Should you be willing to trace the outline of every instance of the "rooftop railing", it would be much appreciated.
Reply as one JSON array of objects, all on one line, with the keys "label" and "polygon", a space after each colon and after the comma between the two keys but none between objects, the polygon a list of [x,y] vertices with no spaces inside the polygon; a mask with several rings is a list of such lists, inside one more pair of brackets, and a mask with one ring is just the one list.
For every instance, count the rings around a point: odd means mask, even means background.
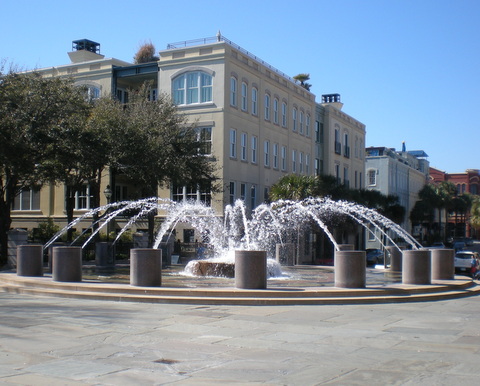
[{"label": "rooftop railing", "polygon": [[214,37],[210,37],[199,39],[185,41],[173,43],[167,45],[167,49],[176,49],[190,47],[198,45],[215,43],[216,42],[221,42],[223,41],[247,56],[255,60],[267,68],[271,71],[285,78],[294,83],[297,82],[292,78],[248,51],[238,45],[225,37],[219,33]]}]

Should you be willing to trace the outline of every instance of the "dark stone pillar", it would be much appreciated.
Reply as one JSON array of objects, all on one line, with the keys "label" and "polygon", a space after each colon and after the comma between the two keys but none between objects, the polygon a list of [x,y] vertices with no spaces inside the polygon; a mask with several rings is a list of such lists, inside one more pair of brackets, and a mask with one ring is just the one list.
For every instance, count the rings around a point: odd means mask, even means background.
[{"label": "dark stone pillar", "polygon": [[53,250],[52,273],[52,277],[54,281],[67,282],[82,282],[82,251],[81,247],[65,246],[60,247],[54,247]]},{"label": "dark stone pillar", "polygon": [[417,284],[424,285],[431,284],[431,250],[420,249],[422,250],[407,250],[403,251],[402,274],[402,282],[405,284]]},{"label": "dark stone pillar", "polygon": [[43,276],[43,246],[41,245],[26,244],[17,246],[17,276]]},{"label": "dark stone pillar", "polygon": [[354,249],[354,245],[352,244],[338,244],[339,251],[353,251]]},{"label": "dark stone pillar", "polygon": [[366,253],[363,251],[339,250],[341,251],[335,251],[334,268],[335,286],[342,288],[365,288],[366,284]]},{"label": "dark stone pillar", "polygon": [[286,243],[282,244],[276,244],[276,260],[279,264],[287,266],[292,266],[294,265],[295,255],[295,248],[293,243]]},{"label": "dark stone pillar", "polygon": [[455,253],[453,249],[431,249],[431,280],[453,280],[455,275],[454,258]]},{"label": "dark stone pillar", "polygon": [[266,289],[267,285],[267,274],[266,251],[235,251],[235,284],[236,288],[247,289]]},{"label": "dark stone pillar", "polygon": [[397,272],[401,272],[402,270],[402,253],[397,247],[393,246],[387,246],[386,249],[387,251],[390,255],[390,271]]},{"label": "dark stone pillar", "polygon": [[161,286],[162,250],[160,249],[142,248],[130,249],[130,284],[133,286],[137,286],[156,287]]}]

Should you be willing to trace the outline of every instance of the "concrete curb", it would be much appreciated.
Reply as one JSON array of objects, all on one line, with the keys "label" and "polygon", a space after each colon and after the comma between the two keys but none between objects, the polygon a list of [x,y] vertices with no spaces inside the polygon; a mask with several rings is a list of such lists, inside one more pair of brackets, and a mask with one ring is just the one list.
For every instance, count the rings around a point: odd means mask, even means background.
[{"label": "concrete curb", "polygon": [[394,284],[383,287],[367,287],[363,289],[347,289],[331,287],[287,288],[271,288],[263,290],[250,290],[231,288],[189,288],[145,287],[139,288],[124,284],[101,283],[84,281],[80,283],[61,283],[52,281],[50,277],[20,277],[10,273],[0,273],[0,292],[69,298],[89,299],[125,302],[220,305],[315,305],[395,303],[434,301],[466,297],[480,294],[480,283],[459,275],[454,280],[434,281],[429,285],[416,285]]}]

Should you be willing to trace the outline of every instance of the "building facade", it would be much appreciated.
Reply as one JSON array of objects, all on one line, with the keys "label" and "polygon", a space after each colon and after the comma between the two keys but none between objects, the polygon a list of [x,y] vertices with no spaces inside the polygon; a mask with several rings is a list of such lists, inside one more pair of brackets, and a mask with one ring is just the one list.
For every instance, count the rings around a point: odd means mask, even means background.
[{"label": "building facade", "polygon": [[[343,112],[339,94],[325,96],[321,103],[316,103],[314,94],[302,87],[290,77],[222,36],[172,44],[160,52],[158,61],[142,64],[133,64],[100,55],[100,44],[85,39],[74,42],[70,64],[37,70],[45,76],[72,76],[76,84],[86,86],[92,98],[112,95],[122,102],[128,102],[128,93],[146,81],[150,82],[152,100],[161,92],[171,96],[180,113],[186,116],[188,122],[195,125],[203,145],[205,155],[213,158],[217,164],[217,175],[222,187],[221,192],[213,194],[207,191],[198,191],[196,187],[174,186],[159,190],[159,196],[176,200],[193,199],[209,203],[221,217],[224,207],[238,199],[244,200],[249,211],[267,200],[270,187],[283,176],[292,173],[303,175],[328,174],[336,175],[339,181],[353,187],[362,187],[364,172],[363,148],[365,141],[365,126]],[[65,192],[63,186],[46,186],[36,195],[34,207],[15,207],[13,212],[14,226],[31,229],[43,218],[51,217],[60,224],[65,220],[64,205]],[[112,200],[138,199],[135,188],[120,176],[114,178],[106,172],[103,181],[102,191],[109,185],[113,192]],[[79,216],[89,210],[89,191],[87,186],[79,195],[75,215]]]},{"label": "building facade", "polygon": [[[428,181],[429,175],[429,163],[427,159],[428,155],[423,151],[397,151],[394,149],[383,147],[370,147],[366,149],[366,165],[365,188],[372,190],[376,190],[385,195],[396,195],[399,200],[399,204],[405,208],[405,217],[401,227],[410,233],[415,233],[409,220],[409,215],[415,204],[418,200],[418,193]],[[367,247],[372,248],[378,248],[378,243],[372,233],[370,234],[367,243]]]},{"label": "building facade", "polygon": [[[444,181],[453,183],[456,187],[456,192],[457,196],[464,194],[479,195],[480,179],[480,170],[476,169],[468,169],[464,172],[458,173],[448,173],[432,167],[430,167],[430,182],[436,184]],[[467,237],[478,238],[478,236],[475,228],[471,226],[468,220],[469,212],[461,213],[453,211],[446,214],[446,219],[441,219],[446,221],[447,225],[446,233],[448,237],[454,238],[457,237]]]}]

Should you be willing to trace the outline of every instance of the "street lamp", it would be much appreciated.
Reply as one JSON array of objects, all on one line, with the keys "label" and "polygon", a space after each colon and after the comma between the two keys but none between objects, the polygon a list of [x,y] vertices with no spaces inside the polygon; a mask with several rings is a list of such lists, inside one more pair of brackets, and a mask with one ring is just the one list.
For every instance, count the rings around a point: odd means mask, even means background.
[{"label": "street lamp", "polygon": [[112,191],[109,184],[108,186],[107,184],[107,186],[104,191],[104,194],[107,200],[107,203],[110,203],[110,200],[112,196]]},{"label": "street lamp", "polygon": [[[110,187],[110,185],[107,185],[104,191],[104,194],[106,198],[107,202],[107,204],[109,204],[112,197],[112,191]],[[109,242],[110,224],[109,220],[107,223],[107,242]],[[110,209],[107,209],[107,214],[109,210]]]}]

